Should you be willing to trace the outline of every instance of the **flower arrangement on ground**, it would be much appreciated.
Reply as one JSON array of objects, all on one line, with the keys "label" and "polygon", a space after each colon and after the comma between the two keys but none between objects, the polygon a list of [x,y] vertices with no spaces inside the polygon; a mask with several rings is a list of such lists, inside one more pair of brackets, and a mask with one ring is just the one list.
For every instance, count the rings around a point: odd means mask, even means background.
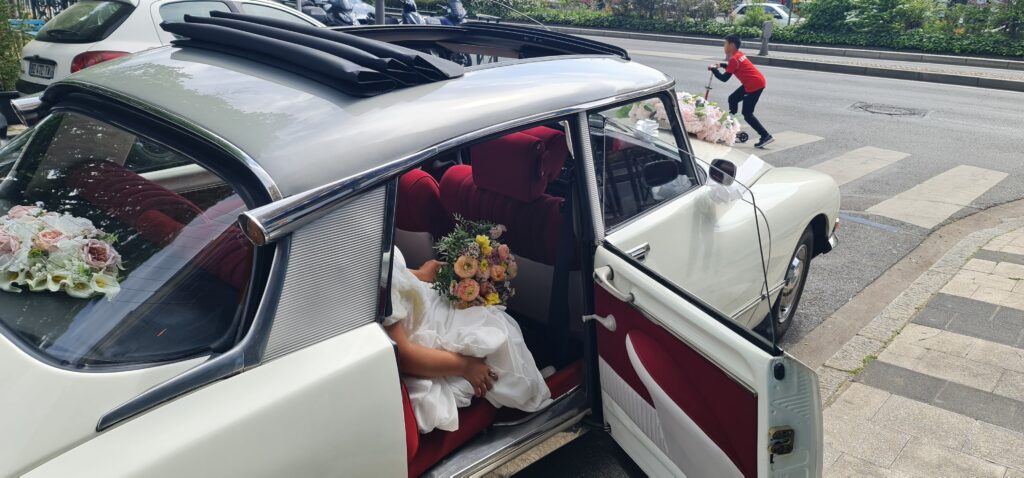
[{"label": "flower arrangement on ground", "polygon": [[433,287],[440,295],[449,299],[456,308],[462,309],[475,306],[489,306],[504,305],[515,294],[510,282],[517,274],[517,263],[508,246],[498,240],[506,230],[504,226],[485,222],[470,221],[456,216],[456,225],[453,231],[439,240],[435,246],[444,265],[438,270]]},{"label": "flower arrangement on ground", "polygon": [[24,285],[30,291],[63,291],[75,298],[88,298],[101,293],[111,300],[120,290],[118,275],[122,268],[120,256],[112,245],[117,239],[98,229],[87,219],[75,217],[70,214],[51,212],[37,206],[18,205],[12,208],[0,219],[0,289],[9,292],[22,292]]}]

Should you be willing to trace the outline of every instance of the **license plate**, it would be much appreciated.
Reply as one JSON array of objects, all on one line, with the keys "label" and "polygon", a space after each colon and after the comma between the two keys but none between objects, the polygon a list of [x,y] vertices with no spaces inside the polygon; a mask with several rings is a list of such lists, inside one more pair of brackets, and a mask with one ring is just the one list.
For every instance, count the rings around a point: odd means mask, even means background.
[{"label": "license plate", "polygon": [[54,75],[54,65],[44,63],[30,62],[29,69],[29,75],[35,77],[47,79],[52,79]]}]

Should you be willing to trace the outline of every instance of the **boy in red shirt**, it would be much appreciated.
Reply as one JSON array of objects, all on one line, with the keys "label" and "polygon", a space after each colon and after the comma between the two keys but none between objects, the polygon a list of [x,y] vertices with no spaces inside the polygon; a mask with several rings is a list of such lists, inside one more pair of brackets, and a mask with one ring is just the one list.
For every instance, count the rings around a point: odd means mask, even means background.
[{"label": "boy in red shirt", "polygon": [[[724,50],[728,59],[727,63],[709,65],[709,69],[721,82],[726,82],[734,75],[740,80],[741,86],[732,93],[728,98],[730,113],[736,115],[739,103],[743,102],[742,114],[747,123],[759,134],[760,140],[753,146],[761,148],[775,140],[754,115],[754,109],[766,85],[766,80],[760,72],[739,49],[741,45],[741,40],[737,35],[731,34],[724,38]],[[725,68],[724,74],[719,71],[720,66]]]}]

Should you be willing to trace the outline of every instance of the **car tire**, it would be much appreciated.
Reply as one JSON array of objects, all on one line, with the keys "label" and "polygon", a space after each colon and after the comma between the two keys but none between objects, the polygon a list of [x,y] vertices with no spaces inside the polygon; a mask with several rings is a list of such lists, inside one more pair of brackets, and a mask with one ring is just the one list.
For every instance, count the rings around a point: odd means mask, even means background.
[{"label": "car tire", "polygon": [[814,249],[814,237],[812,229],[809,227],[804,230],[787,266],[782,288],[773,306],[772,314],[769,319],[774,329],[776,342],[785,335],[792,323],[806,284],[807,276]]}]

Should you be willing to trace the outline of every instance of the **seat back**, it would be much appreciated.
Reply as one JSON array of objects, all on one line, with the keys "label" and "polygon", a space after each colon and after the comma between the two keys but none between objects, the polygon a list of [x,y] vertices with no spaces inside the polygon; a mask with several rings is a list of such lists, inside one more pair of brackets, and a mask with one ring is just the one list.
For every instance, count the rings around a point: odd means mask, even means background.
[{"label": "seat back", "polygon": [[417,169],[409,172],[400,177],[396,211],[396,228],[395,243],[402,252],[409,267],[417,267],[426,261],[435,257],[433,246],[438,238],[451,231],[453,224],[452,218],[441,204],[438,182],[427,172]]},{"label": "seat back", "polygon": [[549,184],[557,178],[567,158],[564,135],[556,130],[544,128],[537,131],[545,136],[546,140],[525,132],[514,133],[471,147],[472,166],[455,166],[447,171],[441,181],[441,202],[448,213],[460,215],[471,220],[485,220],[505,225],[507,230],[502,239],[517,257],[519,265],[519,277],[512,282],[522,300],[513,298],[509,305],[514,310],[542,323],[547,316],[553,270],[558,250],[563,200],[544,193]]}]

